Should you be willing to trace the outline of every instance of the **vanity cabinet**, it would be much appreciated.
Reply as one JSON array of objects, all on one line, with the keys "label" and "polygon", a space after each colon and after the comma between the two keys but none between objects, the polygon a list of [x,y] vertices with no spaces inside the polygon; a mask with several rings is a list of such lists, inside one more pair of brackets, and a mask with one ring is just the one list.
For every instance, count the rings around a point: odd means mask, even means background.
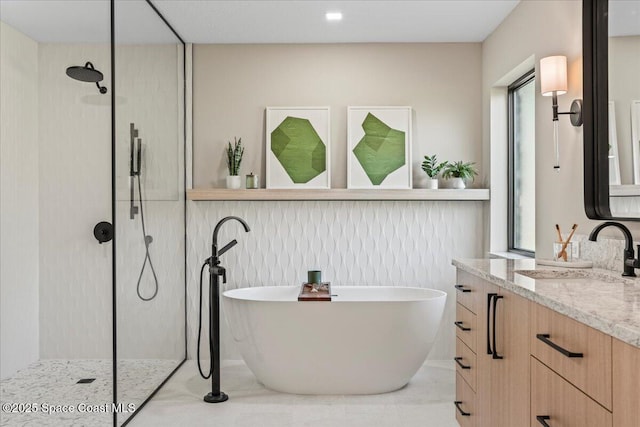
[{"label": "vanity cabinet", "polygon": [[458,306],[456,314],[461,317],[456,318],[456,356],[468,369],[456,363],[457,392],[471,389],[471,393],[456,393],[457,411],[456,417],[461,426],[473,425],[478,427],[513,426],[521,425],[522,421],[529,418],[529,366],[528,315],[529,305],[527,300],[471,274],[458,270],[456,289]]},{"label": "vanity cabinet", "polygon": [[640,427],[640,349],[540,304],[516,294],[471,273],[457,269],[456,345],[456,417],[461,427]]}]

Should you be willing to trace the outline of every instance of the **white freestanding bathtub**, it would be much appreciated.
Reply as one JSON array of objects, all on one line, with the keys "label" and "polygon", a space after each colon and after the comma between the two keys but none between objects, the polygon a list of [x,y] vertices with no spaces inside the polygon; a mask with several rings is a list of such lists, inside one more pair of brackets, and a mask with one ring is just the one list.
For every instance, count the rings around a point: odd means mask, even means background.
[{"label": "white freestanding bathtub", "polygon": [[277,286],[234,289],[224,292],[224,305],[228,323],[245,362],[261,383],[268,388],[283,392],[301,394],[373,394],[393,391],[405,386],[425,361],[437,333],[445,305],[446,293],[436,290],[420,288],[363,286],[349,287],[332,287],[332,302],[297,302],[300,286]]}]

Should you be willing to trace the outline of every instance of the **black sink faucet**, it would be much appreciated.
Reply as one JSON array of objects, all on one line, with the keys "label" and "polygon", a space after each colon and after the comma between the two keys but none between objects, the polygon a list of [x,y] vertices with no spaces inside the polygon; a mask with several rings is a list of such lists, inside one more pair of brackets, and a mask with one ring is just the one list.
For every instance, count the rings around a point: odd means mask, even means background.
[{"label": "black sink faucet", "polygon": [[[636,275],[634,270],[640,267],[640,261],[634,257],[633,240],[630,230],[624,225],[620,223],[612,221],[607,221],[595,227],[589,235],[589,240],[595,242],[601,230],[609,226],[613,226],[619,228],[623,233],[625,237],[624,264],[622,276],[628,276],[635,277]],[[638,251],[640,255],[640,245],[638,245]]]}]

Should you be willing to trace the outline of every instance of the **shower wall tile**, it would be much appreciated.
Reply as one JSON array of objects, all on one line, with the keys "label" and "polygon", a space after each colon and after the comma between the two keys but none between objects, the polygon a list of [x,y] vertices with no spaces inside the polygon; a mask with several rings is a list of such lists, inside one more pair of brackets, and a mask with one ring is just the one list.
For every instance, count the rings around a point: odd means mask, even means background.
[{"label": "shower wall tile", "polygon": [[38,279],[39,275],[38,260],[39,243],[38,238],[38,103],[38,44],[5,23],[0,22],[0,196],[0,294],[0,377],[5,378],[38,359]]},{"label": "shower wall tile", "polygon": [[111,243],[98,245],[93,235],[93,228],[98,221],[111,221],[111,89],[105,96],[99,93],[95,85],[70,79],[65,73],[66,67],[91,61],[95,67],[103,72],[106,82],[110,82],[110,51],[107,45],[83,45],[39,44],[39,193],[40,213],[39,217],[40,251],[40,358],[107,358],[111,356]]},{"label": "shower wall tile", "polygon": [[[112,221],[111,196],[111,75],[110,48],[105,45],[81,45],[41,44],[39,58],[40,134],[40,230],[40,358],[108,358],[112,356],[112,243],[98,244],[93,235],[93,228],[98,221]],[[182,107],[183,85],[175,83],[182,68],[182,58],[175,45],[131,46],[119,45],[116,54],[118,79],[116,91],[116,178],[118,203],[116,207],[118,356],[128,358],[163,358],[175,360],[184,357],[184,177],[179,167],[184,161],[182,117],[177,110]],[[153,236],[150,253],[159,278],[158,298],[148,302],[141,301],[136,295],[136,284],[144,258],[144,243],[139,214],[133,221],[129,219],[129,122],[135,122],[143,139],[142,177],[147,234]],[[71,64],[83,64],[90,60],[104,75],[107,94],[100,95],[95,86],[68,78],[64,71]],[[150,271],[148,265],[142,279],[143,292],[150,290]]]},{"label": "shower wall tile", "polygon": [[[238,223],[226,223],[219,234],[219,244],[223,245],[235,238],[240,243],[222,257],[222,265],[226,267],[228,282],[222,289],[253,286],[296,285],[305,281],[307,270],[321,269],[324,279],[335,285],[412,286],[439,289],[447,292],[448,297],[440,331],[430,359],[446,359],[453,357],[455,332],[451,326],[455,315],[455,269],[451,264],[452,257],[473,258],[482,257],[484,220],[484,202],[436,201],[413,202],[367,201],[273,201],[235,202],[231,201],[191,202],[187,205],[188,303],[188,349],[190,358],[195,358],[198,327],[199,277],[200,267],[211,251],[212,231],[218,220],[231,214],[246,219],[252,230],[246,234]],[[223,359],[237,359],[241,357],[224,322],[221,333],[221,354]],[[206,306],[204,312],[203,338],[207,336]],[[203,358],[208,358],[206,343],[202,351]],[[204,286],[206,295],[208,280],[205,269]]]}]

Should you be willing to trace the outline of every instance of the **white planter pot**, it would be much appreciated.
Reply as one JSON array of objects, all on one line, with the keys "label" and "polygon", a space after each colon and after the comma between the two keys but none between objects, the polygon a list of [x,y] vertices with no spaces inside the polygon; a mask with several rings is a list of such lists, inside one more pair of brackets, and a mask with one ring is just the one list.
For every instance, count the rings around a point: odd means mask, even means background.
[{"label": "white planter pot", "polygon": [[457,189],[462,189],[466,188],[464,181],[462,178],[452,178],[451,181],[452,188]]},{"label": "white planter pot", "polygon": [[227,176],[226,179],[226,187],[229,189],[237,189],[241,188],[241,177],[239,176]]},{"label": "white planter pot", "polygon": [[431,189],[438,189],[438,179],[436,178],[431,178],[427,177],[426,182],[426,187],[424,188]]}]

